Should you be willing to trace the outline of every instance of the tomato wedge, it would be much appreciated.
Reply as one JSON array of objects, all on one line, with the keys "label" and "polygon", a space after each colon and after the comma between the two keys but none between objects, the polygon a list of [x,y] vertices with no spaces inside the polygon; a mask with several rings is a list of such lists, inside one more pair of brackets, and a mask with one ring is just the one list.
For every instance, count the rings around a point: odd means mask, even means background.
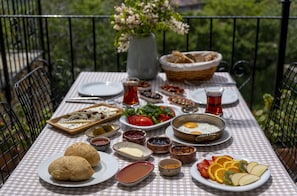
[{"label": "tomato wedge", "polygon": [[172,117],[166,114],[160,114],[158,118],[158,119],[160,122],[164,122],[172,118]]},{"label": "tomato wedge", "polygon": [[133,115],[128,117],[128,122],[133,125],[142,126],[149,126],[154,125],[154,124],[151,118],[147,117],[148,116],[138,115]]}]

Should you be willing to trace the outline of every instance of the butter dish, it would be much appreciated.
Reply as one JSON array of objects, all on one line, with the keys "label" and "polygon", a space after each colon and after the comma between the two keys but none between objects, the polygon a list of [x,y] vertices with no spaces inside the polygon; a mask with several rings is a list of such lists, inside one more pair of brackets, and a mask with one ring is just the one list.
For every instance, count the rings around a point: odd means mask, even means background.
[{"label": "butter dish", "polygon": [[129,142],[123,141],[125,142],[119,142],[113,145],[113,148],[116,152],[122,156],[130,159],[139,161],[148,159],[152,154],[152,151],[146,147],[135,143]]}]

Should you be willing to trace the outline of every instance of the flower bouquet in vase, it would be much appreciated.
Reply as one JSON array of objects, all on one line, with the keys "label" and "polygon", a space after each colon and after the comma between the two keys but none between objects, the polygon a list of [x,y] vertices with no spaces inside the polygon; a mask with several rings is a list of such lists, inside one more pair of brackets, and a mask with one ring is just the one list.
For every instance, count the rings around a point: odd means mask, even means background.
[{"label": "flower bouquet in vase", "polygon": [[175,12],[168,0],[125,0],[120,5],[115,7],[115,14],[111,16],[111,23],[117,32],[114,44],[118,52],[128,52],[127,61],[127,71],[129,76],[147,80],[154,79],[157,75],[159,71],[159,65],[157,48],[154,31],[172,31],[182,35],[188,33],[189,27],[187,24],[183,23],[181,15]]}]

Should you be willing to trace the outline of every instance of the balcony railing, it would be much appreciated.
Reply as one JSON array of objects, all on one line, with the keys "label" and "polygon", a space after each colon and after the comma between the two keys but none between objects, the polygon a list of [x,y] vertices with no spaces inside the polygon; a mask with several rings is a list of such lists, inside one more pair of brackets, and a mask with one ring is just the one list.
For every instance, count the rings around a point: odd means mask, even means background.
[{"label": "balcony railing", "polygon": [[[0,15],[0,47],[1,51],[0,72],[0,85],[8,101],[12,100],[13,85],[22,72],[30,71],[32,60],[39,58],[46,59],[49,63],[49,69],[55,80],[61,83],[70,85],[81,71],[125,71],[126,53],[118,54],[113,45],[113,40],[115,33],[109,22],[109,16],[53,15]],[[262,94],[266,92],[274,93],[275,84],[281,79],[277,72],[281,75],[283,66],[285,62],[285,55],[287,34],[286,29],[288,25],[284,27],[284,17],[279,16],[265,16],[261,17],[253,16],[184,16],[185,21],[191,26],[190,33],[183,37],[167,32],[162,32],[156,35],[160,55],[167,54],[176,49],[181,51],[198,50],[214,50],[222,53],[223,59],[218,71],[229,71],[237,82],[240,90],[248,104],[252,107],[254,103],[262,100]],[[267,89],[260,89],[264,85],[263,81],[256,79],[268,74],[267,70],[271,70],[267,77],[269,84]],[[268,27],[278,27],[270,29],[270,35],[265,34]],[[280,31],[280,25],[285,32]],[[290,18],[294,22],[297,18]],[[202,28],[193,28],[198,26]]]}]

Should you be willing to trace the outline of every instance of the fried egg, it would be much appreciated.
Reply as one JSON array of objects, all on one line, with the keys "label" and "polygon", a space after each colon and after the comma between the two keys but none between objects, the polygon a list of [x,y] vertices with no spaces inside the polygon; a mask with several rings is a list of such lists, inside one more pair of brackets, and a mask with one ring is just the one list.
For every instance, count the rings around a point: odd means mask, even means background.
[{"label": "fried egg", "polygon": [[188,122],[187,122],[185,123],[179,127],[177,128],[181,131],[187,133],[198,135],[200,134],[211,133],[219,131],[219,128],[217,126],[211,125],[207,123]]},{"label": "fried egg", "polygon": [[194,122],[187,122],[183,124],[184,127],[189,128],[194,128],[198,127],[198,123]]},{"label": "fried egg", "polygon": [[199,130],[199,124],[195,122],[188,122],[184,123],[181,127],[180,125],[179,129],[180,130],[187,133],[195,134],[199,134],[203,133]]}]

